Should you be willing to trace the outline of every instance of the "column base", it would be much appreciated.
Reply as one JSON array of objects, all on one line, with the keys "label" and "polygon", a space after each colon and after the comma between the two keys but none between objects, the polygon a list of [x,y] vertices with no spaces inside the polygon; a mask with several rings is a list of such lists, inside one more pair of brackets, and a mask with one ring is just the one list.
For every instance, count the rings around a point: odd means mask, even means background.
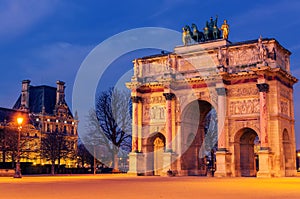
[{"label": "column base", "polygon": [[145,173],[145,165],[144,154],[142,153],[132,152],[130,153],[129,154],[129,169],[127,173],[127,174],[134,175],[144,175]]},{"label": "column base", "polygon": [[216,170],[214,174],[215,177],[230,177],[232,176],[231,167],[231,153],[230,153],[226,150],[221,150],[216,152]]},{"label": "column base", "polygon": [[270,154],[269,150],[270,149],[264,148],[258,151],[259,161],[259,171],[257,173],[257,177],[260,178],[268,178],[272,177],[272,173],[270,167]]},{"label": "column base", "polygon": [[174,153],[170,152],[167,152],[163,153],[163,168],[162,175],[166,177],[171,170],[174,175],[179,171],[177,171],[176,162],[177,155]]}]

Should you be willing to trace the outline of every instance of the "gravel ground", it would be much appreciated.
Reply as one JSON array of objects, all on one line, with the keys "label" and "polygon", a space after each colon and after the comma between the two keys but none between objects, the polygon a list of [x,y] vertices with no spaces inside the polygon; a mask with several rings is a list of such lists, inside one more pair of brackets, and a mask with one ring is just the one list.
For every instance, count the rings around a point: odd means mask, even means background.
[{"label": "gravel ground", "polygon": [[117,199],[133,199],[137,198],[142,199],[164,199],[206,198],[213,199],[217,198],[232,199],[246,199],[261,198],[265,199],[270,198],[275,199],[300,198],[300,178],[271,178],[267,179],[245,178],[219,178],[197,177],[137,177],[125,175],[84,175],[74,176],[25,176],[21,179],[16,179],[4,177],[0,178],[0,198],[19,199],[33,199],[37,198],[42,199],[92,199],[96,198]]}]

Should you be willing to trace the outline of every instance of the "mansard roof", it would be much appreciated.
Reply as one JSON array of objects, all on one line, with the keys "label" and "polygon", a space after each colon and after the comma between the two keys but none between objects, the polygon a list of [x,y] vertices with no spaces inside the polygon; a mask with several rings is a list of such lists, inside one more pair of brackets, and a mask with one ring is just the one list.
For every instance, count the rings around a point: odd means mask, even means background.
[{"label": "mansard roof", "polygon": [[[54,87],[44,85],[40,86],[34,86],[30,85],[29,88],[29,113],[38,114],[42,113],[44,107],[45,114],[50,115],[54,115],[54,111],[56,107],[56,88]],[[13,109],[19,109],[21,105],[21,94],[13,107]],[[68,106],[65,101],[65,103],[68,108],[68,113],[72,118],[73,116]]]}]

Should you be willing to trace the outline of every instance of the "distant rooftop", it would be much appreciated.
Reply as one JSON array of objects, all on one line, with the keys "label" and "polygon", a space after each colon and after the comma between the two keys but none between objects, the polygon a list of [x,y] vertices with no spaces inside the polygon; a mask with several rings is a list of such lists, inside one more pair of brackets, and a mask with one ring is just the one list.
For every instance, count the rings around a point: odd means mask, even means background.
[{"label": "distant rooftop", "polygon": [[[45,113],[48,114],[53,114],[56,102],[56,89],[55,87],[45,86],[30,86],[29,89],[29,112],[32,113],[41,113],[43,109],[43,106],[45,109]],[[19,109],[21,104],[21,94],[13,107],[13,109]]]},{"label": "distant rooftop", "polygon": [[[32,113],[37,114],[42,113],[43,109],[44,109],[46,115],[53,115],[54,113],[55,108],[56,104],[56,96],[57,88],[45,85],[39,86],[35,86],[29,85],[29,113]],[[13,109],[20,109],[21,105],[21,93],[13,107]],[[69,108],[68,109],[69,115],[73,116]]]}]

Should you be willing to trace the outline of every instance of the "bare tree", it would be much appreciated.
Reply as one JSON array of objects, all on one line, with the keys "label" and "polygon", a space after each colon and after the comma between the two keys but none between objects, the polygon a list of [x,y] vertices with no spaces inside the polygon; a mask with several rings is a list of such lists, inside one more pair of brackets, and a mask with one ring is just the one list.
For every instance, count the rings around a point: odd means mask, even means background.
[{"label": "bare tree", "polygon": [[78,162],[80,166],[81,164],[81,167],[84,167],[85,164],[93,165],[94,161],[94,158],[93,157],[85,146],[84,144],[79,144],[78,147],[77,155],[78,157]]},{"label": "bare tree", "polygon": [[[16,160],[17,155],[18,137],[18,129],[16,124],[14,123],[10,123],[6,124],[6,122],[1,130],[0,128],[0,150],[2,153],[2,161],[5,162],[9,159],[12,163],[12,167],[14,167],[14,164]],[[28,136],[30,133],[31,135],[34,130],[31,126],[32,125],[26,124],[28,125],[24,125],[21,131],[20,150],[20,154],[21,158],[29,158],[28,154],[32,152],[37,152],[37,150],[35,150],[33,145],[34,145],[32,141],[33,141],[35,137]]]},{"label": "bare tree", "polygon": [[0,130],[0,149],[2,152],[2,158],[3,162],[6,162],[7,158],[7,156],[10,156],[11,158],[12,163],[14,163],[16,155],[17,155],[17,138],[18,140],[17,128],[8,127],[4,126],[4,128]]},{"label": "bare tree", "polygon": [[93,169],[95,175],[96,171],[96,166],[97,159],[102,163],[103,163],[109,167],[112,167],[113,163],[112,158],[113,160],[113,153],[112,148],[113,150],[112,144],[106,136],[100,126],[97,117],[95,110],[91,109],[87,118],[87,123],[85,135],[81,137],[81,139],[85,146],[93,157],[93,164],[94,168]]},{"label": "bare tree", "polygon": [[118,154],[120,154],[120,150],[129,152],[131,149],[131,126],[130,101],[130,93],[116,89],[110,88],[110,89],[101,93],[98,97],[96,103],[96,115],[90,114],[91,121],[96,122],[98,121],[98,125],[97,132],[100,137],[99,140],[103,146],[103,143],[112,155],[113,168],[118,171]]},{"label": "bare tree", "polygon": [[73,148],[73,143],[72,143],[68,141],[66,135],[62,132],[58,131],[54,131],[52,132],[47,132],[43,134],[41,145],[41,156],[46,159],[46,160],[51,161],[51,174],[54,175],[55,173],[55,165],[56,159],[58,162],[58,167],[60,164],[60,160],[63,158],[71,158],[76,154]]},{"label": "bare tree", "polygon": [[205,119],[205,128],[204,126],[205,133],[204,148],[205,152],[204,152],[206,156],[211,156],[211,150],[215,150],[214,151],[217,149],[218,139],[218,127],[217,114],[215,109],[212,109],[207,115]]}]

